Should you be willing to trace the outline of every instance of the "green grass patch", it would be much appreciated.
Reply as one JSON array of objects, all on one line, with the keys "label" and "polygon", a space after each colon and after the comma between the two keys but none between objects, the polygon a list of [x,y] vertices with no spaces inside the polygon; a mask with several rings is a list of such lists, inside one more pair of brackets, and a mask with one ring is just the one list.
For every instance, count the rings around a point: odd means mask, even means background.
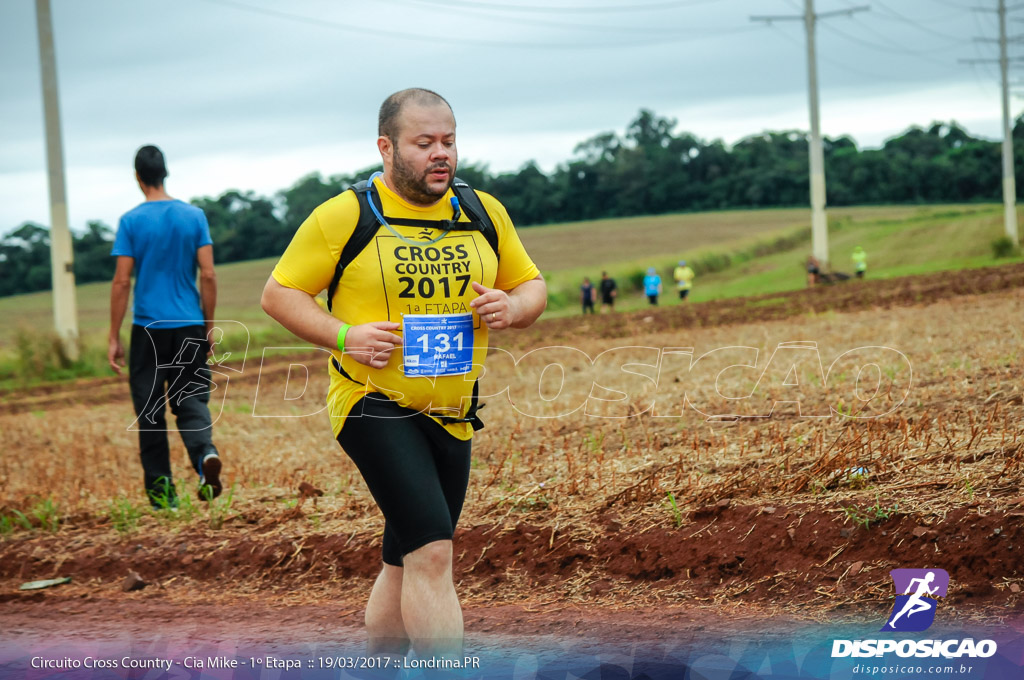
[{"label": "green grass patch", "polygon": [[[1022,260],[1020,254],[999,260],[992,256],[990,242],[1003,232],[1001,205],[970,205],[958,209],[953,206],[923,206],[900,220],[889,217],[865,219],[855,214],[830,217],[830,261],[832,270],[852,274],[854,270],[851,254],[859,244],[868,254],[867,279],[887,278],[947,271],[954,277],[957,270],[989,266]],[[784,292],[806,287],[805,259],[811,246],[809,240],[805,246],[764,256],[696,280],[691,298],[700,301]]]},{"label": "green grass patch", "polygon": [[143,509],[135,505],[129,500],[125,498],[118,498],[111,501],[108,510],[108,515],[112,525],[116,531],[123,533],[128,533],[133,531],[137,528],[139,521],[144,513]]},{"label": "green grass patch", "polygon": [[228,517],[231,510],[236,490],[236,485],[232,485],[226,492],[219,497],[214,499],[208,499],[208,503],[209,525],[211,529],[220,529]]},{"label": "green grass patch", "polygon": [[6,536],[18,529],[26,531],[40,530],[55,533],[59,530],[61,523],[60,510],[52,498],[38,498],[35,503],[24,512],[17,509],[11,509],[0,516],[0,535]]}]

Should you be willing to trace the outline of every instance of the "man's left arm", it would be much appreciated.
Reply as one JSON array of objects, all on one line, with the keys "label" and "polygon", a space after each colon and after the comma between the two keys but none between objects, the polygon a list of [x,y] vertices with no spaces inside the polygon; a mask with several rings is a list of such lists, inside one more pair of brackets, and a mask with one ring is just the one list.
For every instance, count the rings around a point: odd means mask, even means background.
[{"label": "man's left arm", "polygon": [[539,273],[535,279],[524,282],[509,292],[512,311],[512,321],[509,326],[519,329],[525,328],[533,324],[546,308],[547,300],[546,282]]},{"label": "man's left arm", "polygon": [[478,297],[469,303],[488,327],[493,330],[508,328],[525,328],[534,323],[547,306],[547,290],[544,278],[529,257],[504,207],[489,194],[479,192],[485,208],[492,219],[497,230],[500,247],[499,265],[494,284],[496,288],[488,288],[475,281],[471,284]]},{"label": "man's left arm", "polygon": [[204,245],[197,249],[197,260],[200,271],[199,277],[202,311],[204,316],[206,336],[211,345],[210,352],[212,352],[212,344],[211,333],[213,329],[215,310],[217,299],[217,282],[214,268],[213,245]]},{"label": "man's left arm", "polygon": [[476,282],[472,283],[473,289],[480,295],[470,303],[490,329],[497,330],[511,327],[521,329],[532,325],[546,308],[547,301],[546,284],[542,275],[538,274],[536,278],[523,282],[508,292],[498,289],[490,289]]}]

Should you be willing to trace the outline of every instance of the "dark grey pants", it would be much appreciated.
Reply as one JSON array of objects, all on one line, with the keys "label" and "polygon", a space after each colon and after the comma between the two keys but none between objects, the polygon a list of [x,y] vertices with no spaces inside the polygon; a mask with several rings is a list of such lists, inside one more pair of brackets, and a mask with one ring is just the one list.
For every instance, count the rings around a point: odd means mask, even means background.
[{"label": "dark grey pants", "polygon": [[210,372],[206,362],[208,347],[204,325],[165,329],[156,329],[133,325],[129,353],[130,387],[139,435],[140,453],[146,493],[152,503],[157,504],[156,498],[163,497],[170,501],[177,497],[172,477],[164,404],[169,404],[194,469],[200,473],[203,458],[209,453],[217,453],[212,441],[212,426],[209,408]]}]

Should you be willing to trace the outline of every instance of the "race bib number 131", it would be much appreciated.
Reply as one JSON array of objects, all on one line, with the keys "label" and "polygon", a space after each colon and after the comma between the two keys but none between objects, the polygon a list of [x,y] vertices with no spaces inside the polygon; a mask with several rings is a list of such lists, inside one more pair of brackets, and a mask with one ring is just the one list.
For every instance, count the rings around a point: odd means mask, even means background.
[{"label": "race bib number 131", "polygon": [[472,370],[474,329],[472,313],[444,315],[403,315],[403,373],[408,376],[440,376],[465,374]]}]

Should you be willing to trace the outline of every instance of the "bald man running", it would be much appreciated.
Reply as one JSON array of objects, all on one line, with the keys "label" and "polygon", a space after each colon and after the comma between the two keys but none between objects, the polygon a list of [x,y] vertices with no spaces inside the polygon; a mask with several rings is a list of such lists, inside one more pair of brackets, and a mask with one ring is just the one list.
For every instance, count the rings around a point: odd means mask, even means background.
[{"label": "bald man running", "polygon": [[[370,653],[405,653],[411,645],[419,655],[461,652],[464,623],[452,576],[453,535],[468,485],[472,434],[480,424],[475,414],[475,380],[482,371],[490,330],[528,327],[546,307],[546,284],[525,250],[503,205],[487,194],[453,186],[457,161],[455,117],[447,101],[432,91],[416,88],[392,94],[380,107],[377,146],[383,161],[383,173],[317,207],[297,231],[265,287],[261,304],[266,312],[299,337],[333,350],[328,399],[336,439],[358,468],[385,519],[381,571],[372,589],[365,616]],[[313,297],[328,289],[332,313],[319,307]],[[368,243],[360,244],[367,214],[373,215]],[[470,203],[476,203],[486,215],[469,215]]]}]

